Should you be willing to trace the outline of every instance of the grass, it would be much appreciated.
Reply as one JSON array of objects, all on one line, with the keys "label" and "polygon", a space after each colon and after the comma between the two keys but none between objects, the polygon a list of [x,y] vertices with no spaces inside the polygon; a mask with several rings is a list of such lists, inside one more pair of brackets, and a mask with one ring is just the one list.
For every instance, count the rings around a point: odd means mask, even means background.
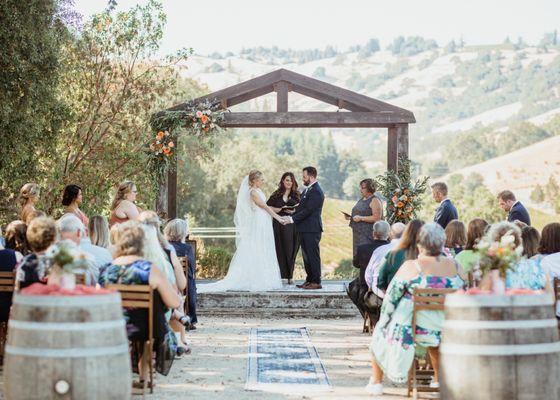
[{"label": "grass", "polygon": [[537,210],[538,209],[529,208],[528,210],[531,218],[531,222],[532,226],[541,231],[543,227],[549,223],[556,222],[560,222],[560,215],[553,215]]}]

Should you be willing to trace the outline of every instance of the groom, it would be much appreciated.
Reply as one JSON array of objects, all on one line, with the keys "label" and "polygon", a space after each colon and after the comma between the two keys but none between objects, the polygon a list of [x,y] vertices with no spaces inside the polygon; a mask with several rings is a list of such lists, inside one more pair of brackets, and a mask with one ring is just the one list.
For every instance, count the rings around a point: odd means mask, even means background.
[{"label": "groom", "polygon": [[291,223],[295,223],[300,239],[305,270],[307,275],[305,283],[296,287],[307,289],[321,289],[321,269],[320,250],[319,246],[323,229],[321,216],[324,199],[324,194],[317,180],[317,170],[313,167],[307,167],[303,169],[303,182],[306,188],[302,193],[300,202],[293,215],[287,218],[287,222]]}]

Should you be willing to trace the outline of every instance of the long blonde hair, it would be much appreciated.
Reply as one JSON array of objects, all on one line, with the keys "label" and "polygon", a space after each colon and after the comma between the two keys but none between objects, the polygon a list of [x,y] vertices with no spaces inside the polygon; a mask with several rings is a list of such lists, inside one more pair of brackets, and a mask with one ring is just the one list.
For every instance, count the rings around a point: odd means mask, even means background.
[{"label": "long blonde hair", "polygon": [[143,258],[148,261],[154,264],[160,271],[164,272],[170,283],[175,284],[176,280],[173,267],[169,261],[164,251],[159,242],[156,228],[152,225],[141,223],[141,225],[145,233],[143,253]]},{"label": "long blonde hair", "polygon": [[40,192],[40,189],[37,183],[27,183],[20,189],[19,200],[20,204],[23,208],[26,205],[31,198],[35,198],[39,196]]},{"label": "long blonde hair", "polygon": [[118,185],[116,194],[112,203],[111,210],[115,210],[118,206],[125,198],[128,193],[132,192],[135,185],[132,181],[124,181]]},{"label": "long blonde hair", "polygon": [[109,228],[107,218],[103,216],[99,215],[95,215],[90,218],[88,228],[91,241],[93,245],[95,245],[106,248],[109,248],[110,243],[109,236]]}]

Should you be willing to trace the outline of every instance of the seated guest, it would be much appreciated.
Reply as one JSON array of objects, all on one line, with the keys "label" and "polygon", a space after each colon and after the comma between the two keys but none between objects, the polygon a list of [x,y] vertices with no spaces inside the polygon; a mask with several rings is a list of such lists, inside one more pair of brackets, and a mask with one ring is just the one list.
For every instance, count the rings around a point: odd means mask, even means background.
[{"label": "seated guest", "polygon": [[407,225],[404,231],[401,239],[398,245],[386,255],[385,259],[380,269],[377,283],[377,287],[381,290],[386,291],[391,281],[398,270],[405,261],[416,259],[418,255],[417,242],[417,236],[424,222],[420,220],[412,220]]},{"label": "seated guest", "polygon": [[191,324],[190,329],[196,329],[195,324],[197,323],[196,306],[197,300],[196,277],[196,263],[195,252],[191,245],[186,243],[186,239],[189,235],[188,222],[182,219],[173,219],[166,224],[164,231],[165,237],[174,248],[178,257],[186,257],[188,264],[188,281],[187,285],[188,306],[189,316],[191,320]]},{"label": "seated guest", "polygon": [[83,224],[87,229],[89,222],[88,217],[81,211],[79,207],[81,204],[83,199],[82,190],[78,185],[70,184],[65,186],[63,193],[62,204],[64,207],[64,214],[72,214],[76,216]]},{"label": "seated guest", "polygon": [[540,234],[538,230],[534,228],[529,226],[525,226],[524,228],[521,228],[521,233],[523,248],[523,256],[530,259],[540,262],[543,256],[539,252]]},{"label": "seated guest", "polygon": [[137,219],[141,211],[135,204],[137,193],[137,189],[133,182],[125,181],[119,185],[111,206],[111,212],[109,220],[109,225],[112,226],[115,224]]},{"label": "seated guest", "polygon": [[[156,352],[157,358],[161,355],[170,356],[165,361],[169,367],[173,360],[177,345],[175,336],[171,331],[164,315],[167,308],[177,308],[180,304],[180,298],[163,273],[150,262],[144,259],[142,255],[144,250],[145,236],[144,231],[138,222],[130,221],[121,224],[116,228],[115,241],[116,258],[101,270],[98,283],[102,286],[110,284],[139,285],[150,285],[154,292],[154,306],[153,329],[155,341],[153,348],[157,348],[162,342],[170,346],[167,352]],[[143,341],[147,339],[148,332],[147,327],[147,315],[146,310],[125,309],[124,311],[129,341]],[[148,371],[141,369],[141,363],[139,367],[140,385],[146,378]],[[142,351],[141,346],[134,346],[138,351]],[[160,365],[163,360],[159,360],[155,365]],[[141,360],[141,355],[137,358]]]},{"label": "seated guest", "polygon": [[[20,253],[10,249],[7,249],[0,245],[0,271],[5,272],[11,272],[15,270],[17,263],[22,261],[23,257]],[[12,302],[12,293],[8,292],[0,292],[0,322],[7,322],[9,318],[9,315]]]},{"label": "seated guest", "polygon": [[398,222],[391,225],[390,236],[391,242],[375,249],[368,263],[365,274],[365,280],[368,287],[376,295],[382,299],[384,296],[384,292],[378,289],[377,286],[379,271],[388,252],[394,249],[399,243],[405,227],[404,223]]},{"label": "seated guest", "polygon": [[90,218],[88,229],[89,236],[92,244],[109,250],[110,245],[109,232],[109,227],[108,222],[106,217],[99,215],[95,215]]},{"label": "seated guest", "polygon": [[449,256],[454,257],[460,253],[464,248],[466,244],[467,240],[467,232],[464,223],[458,220],[451,220],[445,229],[446,241],[444,250],[445,254]]},{"label": "seated guest", "polygon": [[82,222],[74,214],[65,214],[58,222],[61,240],[69,240],[75,243],[83,251],[89,255],[89,263],[90,267],[89,271],[86,271],[86,283],[91,285],[97,282],[99,275],[99,271],[101,267],[111,262],[112,256],[107,249],[93,245],[87,236],[85,228]]},{"label": "seated guest", "polygon": [[448,197],[448,190],[447,185],[443,182],[436,182],[431,186],[433,199],[439,204],[434,217],[434,222],[438,223],[445,229],[450,221],[458,219],[458,214],[457,210],[451,201]]},{"label": "seated guest", "polygon": [[[560,278],[560,223],[549,223],[543,228],[539,247],[539,251],[542,256],[541,265],[551,282],[556,278]],[[557,302],[556,315],[560,318],[560,301]]]},{"label": "seated guest", "polygon": [[508,213],[507,220],[509,222],[513,222],[518,220],[530,226],[531,225],[530,216],[527,210],[521,202],[517,201],[515,196],[512,192],[508,190],[504,190],[497,195],[499,207]]},{"label": "seated guest", "polygon": [[[354,262],[354,266],[360,268],[360,275],[348,285],[347,292],[350,298],[357,307],[363,317],[365,318],[368,311],[368,308],[364,301],[364,296],[368,291],[368,287],[365,281],[365,271],[374,250],[379,247],[388,244],[390,225],[385,221],[381,220],[374,223],[373,228],[373,239],[372,243],[358,245],[357,252]],[[374,324],[377,320],[377,310],[369,310],[370,311],[375,314],[375,321],[372,321]]]},{"label": "seated guest", "polygon": [[479,256],[475,248],[477,244],[484,235],[489,224],[483,219],[477,218],[469,221],[467,232],[467,239],[465,249],[455,256],[455,260],[461,265],[462,269],[465,273],[472,271],[475,266],[479,264]]},{"label": "seated guest", "polygon": [[27,231],[27,225],[23,221],[19,220],[15,220],[8,224],[6,229],[5,244],[5,248],[13,250],[20,253],[25,256],[31,253],[27,239],[26,235]]},{"label": "seated guest", "polygon": [[407,381],[415,352],[416,346],[427,347],[435,371],[431,387],[439,387],[439,353],[437,348],[440,342],[444,318],[443,311],[424,310],[417,314],[415,336],[411,334],[413,307],[412,296],[415,288],[447,288],[458,289],[462,287],[464,282],[458,274],[456,262],[452,259],[442,256],[442,250],[446,237],[443,229],[437,223],[429,223],[422,227],[418,236],[419,253],[417,259],[405,261],[391,282],[383,302],[380,319],[374,330],[370,347],[373,358],[372,367],[372,375],[366,389],[369,394],[379,395],[383,394],[382,378],[384,374],[391,380],[398,383],[403,383]]},{"label": "seated guest", "polygon": [[[522,258],[518,263],[506,272],[505,285],[507,289],[522,289],[539,290],[544,289],[546,282],[546,276],[540,264],[534,260]],[[492,242],[500,242],[503,236],[510,235],[514,238],[515,247],[522,246],[521,231],[515,224],[508,222],[501,222],[492,225],[487,234],[488,240]],[[491,287],[491,282],[489,285],[489,276],[486,276],[480,286],[483,290]]]},{"label": "seated guest", "polygon": [[35,183],[27,183],[21,188],[19,197],[21,208],[20,219],[28,225],[30,221],[29,217],[32,212],[36,211],[35,204],[38,202],[40,194],[40,190],[39,186]]},{"label": "seated guest", "polygon": [[44,217],[40,217],[31,221],[27,228],[26,238],[32,252],[23,258],[17,269],[16,284],[19,289],[24,288],[36,282],[46,283],[46,272],[48,267],[48,263],[45,256],[46,250],[57,240],[57,234],[56,223],[52,218]]}]

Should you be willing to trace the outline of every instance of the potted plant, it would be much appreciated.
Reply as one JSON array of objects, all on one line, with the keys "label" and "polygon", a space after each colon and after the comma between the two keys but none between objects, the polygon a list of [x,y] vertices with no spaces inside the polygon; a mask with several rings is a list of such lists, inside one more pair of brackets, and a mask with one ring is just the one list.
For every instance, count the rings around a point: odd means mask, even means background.
[{"label": "potted plant", "polygon": [[62,241],[51,246],[47,251],[46,256],[49,260],[48,281],[48,285],[58,285],[64,289],[73,290],[76,285],[75,273],[80,272],[85,273],[89,267],[87,254],[82,251],[72,242],[66,241]]}]

